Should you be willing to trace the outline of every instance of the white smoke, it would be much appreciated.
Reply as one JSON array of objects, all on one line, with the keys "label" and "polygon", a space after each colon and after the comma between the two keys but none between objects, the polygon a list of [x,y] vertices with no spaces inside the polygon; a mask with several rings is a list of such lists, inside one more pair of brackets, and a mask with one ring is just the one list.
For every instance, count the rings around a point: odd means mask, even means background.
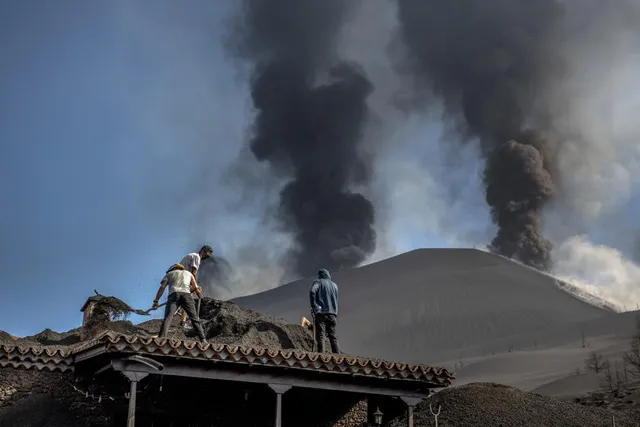
[{"label": "white smoke", "polygon": [[[640,56],[636,51],[635,45],[627,39],[631,36],[620,27],[621,31],[610,31],[592,40],[585,47],[585,39],[571,49],[573,73],[571,81],[566,83],[572,87],[571,111],[565,113],[565,131],[576,136],[561,145],[558,167],[561,181],[561,196],[549,211],[549,232],[557,238],[590,232],[594,229],[606,229],[606,234],[617,235],[609,242],[622,249],[628,249],[628,243],[622,248],[620,244],[630,227],[637,228],[621,215],[634,200],[634,192],[640,182],[640,124],[637,119],[640,114],[640,83],[637,79],[640,69]],[[606,57],[596,56],[593,52],[606,52]]]},{"label": "white smoke", "polygon": [[562,144],[559,159],[561,195],[546,212],[546,232],[557,242],[553,254],[555,267],[553,273],[583,291],[597,296],[617,305],[622,310],[636,309],[640,302],[640,268],[631,261],[636,250],[639,227],[632,212],[639,202],[637,191],[640,180],[640,123],[637,119],[640,115],[640,56],[637,47],[640,37],[637,24],[640,2],[623,0],[603,8],[601,2],[588,1],[582,2],[570,2],[576,37],[567,41],[567,57],[572,67],[571,80],[566,82],[572,95],[571,111],[566,112],[566,130],[577,137]]},{"label": "white smoke", "polygon": [[593,244],[588,239],[586,235],[572,236],[554,250],[554,268],[553,272],[556,277],[573,285],[582,291],[589,293],[616,305],[623,311],[640,309],[640,267],[625,259],[620,251],[606,246]]}]

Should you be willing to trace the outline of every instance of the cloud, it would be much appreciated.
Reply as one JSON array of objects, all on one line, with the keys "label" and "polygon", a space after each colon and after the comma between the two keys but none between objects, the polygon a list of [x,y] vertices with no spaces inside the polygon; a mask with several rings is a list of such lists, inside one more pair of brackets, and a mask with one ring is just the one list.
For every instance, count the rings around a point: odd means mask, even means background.
[{"label": "cloud", "polygon": [[611,302],[623,309],[630,310],[638,309],[640,302],[640,267],[626,259],[618,250],[605,246],[591,243],[585,235],[578,235],[570,238],[557,247],[554,253],[554,265],[553,274],[559,278],[574,285],[582,290]]}]

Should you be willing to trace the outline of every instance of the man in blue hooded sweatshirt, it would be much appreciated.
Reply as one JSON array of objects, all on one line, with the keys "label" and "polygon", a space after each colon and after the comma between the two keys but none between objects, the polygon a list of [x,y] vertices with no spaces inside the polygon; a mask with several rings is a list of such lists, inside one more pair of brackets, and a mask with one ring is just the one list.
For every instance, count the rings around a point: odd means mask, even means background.
[{"label": "man in blue hooded sweatshirt", "polygon": [[315,332],[315,337],[317,348],[317,352],[324,353],[324,336],[326,334],[330,342],[332,353],[340,353],[338,342],[336,336],[336,329],[338,310],[338,287],[331,279],[329,271],[325,269],[321,269],[318,273],[318,277],[314,281],[310,290],[310,297],[311,311],[314,318]]}]

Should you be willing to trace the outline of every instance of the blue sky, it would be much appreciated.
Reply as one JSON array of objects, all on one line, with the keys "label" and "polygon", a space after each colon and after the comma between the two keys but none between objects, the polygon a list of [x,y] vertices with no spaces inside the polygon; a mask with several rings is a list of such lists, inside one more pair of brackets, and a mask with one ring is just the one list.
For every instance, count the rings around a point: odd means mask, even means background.
[{"label": "blue sky", "polygon": [[[159,21],[172,19],[179,25],[186,25],[188,21],[215,17],[211,7],[192,8],[190,14],[179,8],[176,2],[147,1],[128,6],[125,1],[61,0],[55,2],[5,1],[0,3],[0,45],[2,74],[0,80],[0,140],[2,144],[0,194],[4,200],[0,224],[0,265],[3,271],[0,328],[18,335],[32,334],[47,327],[63,331],[77,325],[81,318],[80,307],[94,289],[117,296],[138,307],[147,308],[152,301],[158,282],[167,266],[201,243],[177,232],[171,223],[183,213],[165,200],[155,182],[163,182],[168,196],[183,184],[182,179],[190,173],[183,157],[189,153],[175,142],[152,138],[149,128],[150,121],[158,120],[159,133],[169,127],[158,115],[144,108],[152,88],[146,86],[165,71],[155,69],[165,60],[153,47],[145,32],[145,23],[137,21],[143,9]],[[215,38],[210,47],[214,59],[221,56]],[[211,63],[211,79],[215,80],[215,63]],[[143,114],[151,114],[146,122],[142,121]]]},{"label": "blue sky", "polygon": [[[226,174],[223,166],[232,161],[242,143],[249,114],[239,78],[222,52],[220,41],[230,2],[191,1],[188,9],[179,2],[159,0],[137,1],[60,0],[47,2],[9,0],[0,3],[0,140],[2,144],[0,193],[3,201],[0,225],[0,266],[3,272],[0,328],[21,336],[36,333],[47,327],[60,332],[77,326],[81,320],[80,306],[94,290],[119,297],[138,308],[147,309],[167,266],[206,241],[225,251],[225,239],[218,239],[221,221],[208,222],[208,216],[219,217],[212,205],[199,199]],[[227,234],[246,229],[247,225],[231,218],[224,223]],[[414,236],[408,247],[421,241]]]}]

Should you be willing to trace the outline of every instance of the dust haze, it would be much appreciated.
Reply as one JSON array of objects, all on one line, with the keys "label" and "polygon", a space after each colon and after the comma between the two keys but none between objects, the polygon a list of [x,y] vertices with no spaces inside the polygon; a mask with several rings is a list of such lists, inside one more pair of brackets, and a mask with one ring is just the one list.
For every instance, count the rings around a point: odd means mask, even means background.
[{"label": "dust haze", "polygon": [[[477,145],[483,169],[484,194],[497,232],[489,247],[493,251],[539,269],[560,273],[577,283],[597,283],[596,287],[606,287],[620,298],[638,298],[628,291],[639,286],[629,273],[633,264],[621,260],[630,249],[619,229],[638,230],[632,220],[608,222],[635,202],[631,182],[637,180],[637,148],[638,126],[622,117],[632,117],[630,98],[637,95],[639,86],[627,77],[638,71],[638,1],[626,1],[615,3],[543,0],[539,2],[509,1],[485,2],[466,0],[458,2],[398,0],[399,38],[407,50],[399,66],[400,73],[418,88],[408,109],[426,112],[440,109],[440,120],[447,130],[439,145]],[[597,264],[610,272],[599,276],[581,266],[586,257],[571,256],[574,250],[593,255],[610,249],[609,262]],[[607,243],[598,245],[583,236],[591,234]],[[440,183],[446,187],[450,182],[445,176]],[[598,251],[591,250],[587,245],[597,245]],[[554,251],[552,240],[561,248]]]},{"label": "dust haze", "polygon": [[156,227],[172,229],[174,242],[189,251],[206,241],[226,262],[211,271],[210,289],[225,298],[266,290],[294,278],[311,276],[320,266],[333,270],[352,267],[419,246],[487,246],[495,252],[607,294],[621,304],[637,299],[636,267],[639,160],[640,60],[638,56],[639,1],[495,1],[464,0],[459,2],[398,0],[344,1],[333,0],[302,7],[298,1],[224,2],[224,13],[202,1],[203,12],[194,21],[179,14],[167,23],[127,5],[125,28],[142,50],[160,69],[133,92],[132,101],[155,146],[152,170],[184,170],[171,179],[155,174],[143,201],[154,207]]}]

